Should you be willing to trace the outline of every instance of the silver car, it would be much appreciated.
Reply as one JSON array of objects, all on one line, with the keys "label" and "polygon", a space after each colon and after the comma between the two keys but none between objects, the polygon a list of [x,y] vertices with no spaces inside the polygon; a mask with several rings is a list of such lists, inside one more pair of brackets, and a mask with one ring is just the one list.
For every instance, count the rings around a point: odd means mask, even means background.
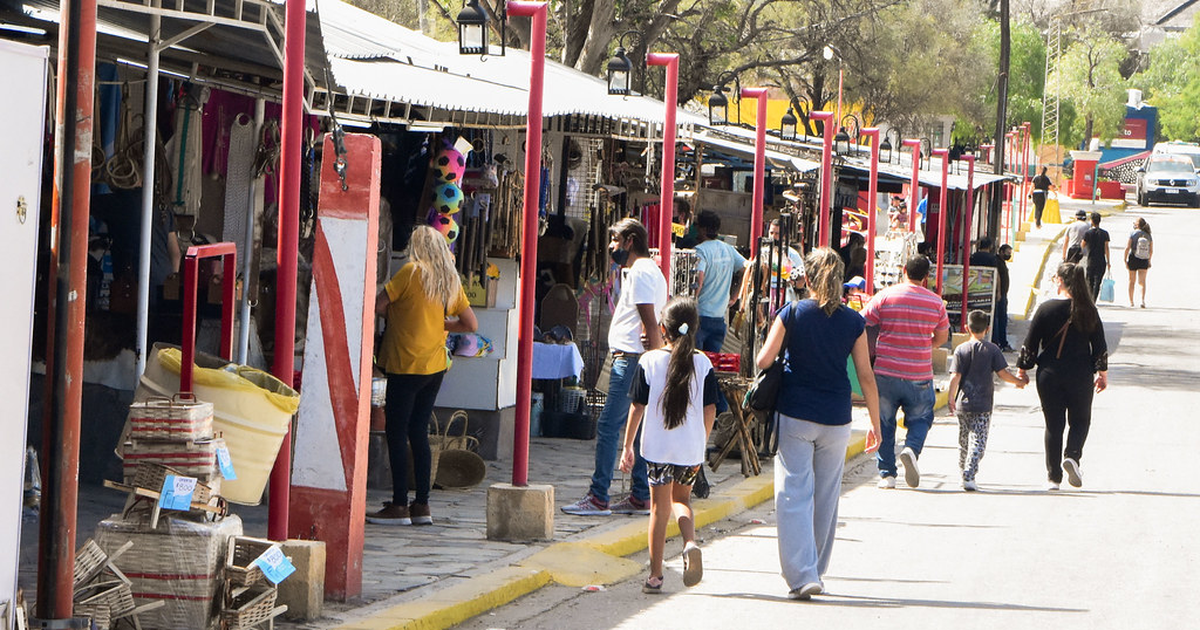
[{"label": "silver car", "polygon": [[1137,203],[1142,206],[1148,206],[1152,203],[1171,203],[1184,204],[1194,207],[1200,207],[1200,177],[1196,173],[1192,161],[1186,157],[1161,154],[1149,157],[1144,166],[1138,169],[1137,194]]}]

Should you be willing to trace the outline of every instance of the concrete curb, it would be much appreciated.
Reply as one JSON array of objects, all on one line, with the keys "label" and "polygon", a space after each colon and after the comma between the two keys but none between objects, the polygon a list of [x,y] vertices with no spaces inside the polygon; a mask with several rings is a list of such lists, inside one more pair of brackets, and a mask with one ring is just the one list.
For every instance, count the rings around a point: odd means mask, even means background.
[{"label": "concrete curb", "polygon": [[[1037,292],[1040,285],[1040,280],[1045,270],[1045,266],[1052,250],[1054,246],[1044,247],[1042,255],[1034,280],[1034,284],[1030,285],[1025,304],[1020,314],[1015,314],[1011,315],[1014,320],[1025,320],[1030,317],[1031,311],[1036,303]],[[1056,243],[1065,233],[1069,226],[1065,226],[1052,238],[1047,241],[1052,244]]]},{"label": "concrete curb", "polygon": [[[647,548],[645,519],[633,519],[627,524],[573,541],[555,543],[513,566],[475,577],[434,592],[419,600],[394,605],[363,618],[336,626],[336,630],[442,630],[531,593],[551,583],[579,587],[589,584],[613,583],[631,577],[645,569],[641,564],[624,558]],[[705,499],[693,502],[695,524],[697,528],[734,516],[774,498],[774,477],[759,475],[744,480]],[[847,447],[846,462],[864,453],[867,431],[855,430]],[[947,391],[939,391],[936,398],[935,410],[946,406]],[[679,535],[677,524],[673,521],[668,528],[668,539]]]}]

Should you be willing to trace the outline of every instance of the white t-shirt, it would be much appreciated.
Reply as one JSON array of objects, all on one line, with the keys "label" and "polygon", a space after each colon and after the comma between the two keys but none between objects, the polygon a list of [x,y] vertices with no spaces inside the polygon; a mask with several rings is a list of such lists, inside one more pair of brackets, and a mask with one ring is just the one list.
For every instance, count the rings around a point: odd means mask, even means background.
[{"label": "white t-shirt", "polygon": [[1077,220],[1068,227],[1067,234],[1068,248],[1083,245],[1083,236],[1091,226],[1088,222]]},{"label": "white t-shirt", "polygon": [[670,351],[666,349],[648,351],[640,359],[630,386],[630,401],[647,405],[642,423],[641,456],[649,462],[687,466],[694,466],[703,462],[707,441],[704,424],[704,406],[717,403],[717,386],[712,364],[706,355],[700,352],[693,353],[693,376],[690,380],[689,403],[683,424],[669,430],[664,425],[662,403],[670,359]]},{"label": "white t-shirt", "polygon": [[608,343],[610,350],[634,353],[642,353],[644,349],[641,341],[642,329],[642,322],[637,309],[638,304],[652,304],[655,315],[657,320],[668,299],[668,288],[662,272],[650,257],[638,258],[630,267],[621,269],[622,278],[619,296],[613,314],[608,335]]}]

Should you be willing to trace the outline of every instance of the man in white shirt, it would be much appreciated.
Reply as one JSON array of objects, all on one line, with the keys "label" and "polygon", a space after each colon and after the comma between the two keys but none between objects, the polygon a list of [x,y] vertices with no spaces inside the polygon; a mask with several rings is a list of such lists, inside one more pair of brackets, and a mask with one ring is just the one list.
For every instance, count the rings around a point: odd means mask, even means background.
[{"label": "man in white shirt", "polygon": [[561,507],[564,513],[576,515],[649,514],[650,493],[645,460],[639,456],[631,472],[631,491],[629,496],[610,504],[609,489],[620,448],[620,434],[628,418],[630,403],[630,388],[640,356],[645,351],[663,345],[657,319],[668,299],[668,286],[662,273],[649,254],[646,228],[637,219],[625,218],[611,227],[609,248],[612,259],[620,267],[621,279],[620,292],[613,314],[608,335],[608,345],[612,355],[610,383],[604,408],[598,421],[595,466],[588,494],[577,502]]},{"label": "man in white shirt", "polygon": [[1076,221],[1068,227],[1063,243],[1062,256],[1064,262],[1078,262],[1082,257],[1082,253],[1083,238],[1090,227],[1087,221],[1087,212],[1081,209],[1076,212]]}]

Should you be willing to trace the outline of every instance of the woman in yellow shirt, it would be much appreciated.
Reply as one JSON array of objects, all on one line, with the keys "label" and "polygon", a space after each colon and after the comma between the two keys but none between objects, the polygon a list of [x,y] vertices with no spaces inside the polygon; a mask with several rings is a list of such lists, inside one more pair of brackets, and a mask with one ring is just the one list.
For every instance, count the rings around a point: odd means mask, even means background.
[{"label": "woman in yellow shirt", "polygon": [[[393,482],[393,501],[385,503],[384,508],[367,516],[367,522],[396,525],[423,525],[433,523],[428,503],[431,480],[431,455],[428,434],[429,419],[449,362],[446,345],[447,332],[475,332],[478,321],[469,305],[446,240],[439,232],[429,226],[418,226],[413,230],[409,247],[409,261],[387,283],[377,297],[375,313],[386,317],[386,325],[377,356],[377,366],[387,375],[386,431]],[[408,449],[412,447],[416,497],[410,506],[408,500]]]}]

